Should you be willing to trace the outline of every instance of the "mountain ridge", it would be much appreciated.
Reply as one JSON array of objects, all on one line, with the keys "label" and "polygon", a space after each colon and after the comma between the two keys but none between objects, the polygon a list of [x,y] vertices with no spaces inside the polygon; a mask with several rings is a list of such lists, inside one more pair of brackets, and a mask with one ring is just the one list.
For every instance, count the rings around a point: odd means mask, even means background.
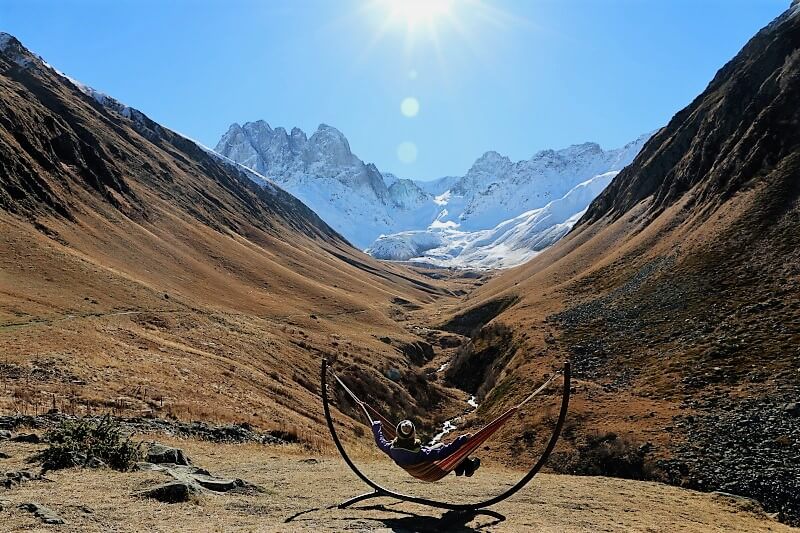
[{"label": "mountain ridge", "polygon": [[[327,221],[356,245],[371,252],[380,248],[379,239],[401,232],[435,230],[446,227],[467,231],[488,230],[531,209],[543,208],[548,202],[562,197],[576,185],[599,174],[620,169],[631,160],[649,134],[643,135],[619,149],[604,150],[596,143],[582,143],[558,150],[541,150],[527,160],[515,162],[495,151],[486,152],[476,160],[464,176],[442,178],[425,182],[399,178],[389,173],[383,174],[371,163],[365,163],[352,153],[345,136],[333,127],[322,124],[310,138],[325,137],[330,142],[316,143],[311,151],[303,144],[292,145],[284,127],[273,128],[264,120],[241,124],[233,123],[215,148],[219,153],[270,177],[311,206]],[[293,127],[292,134],[299,139],[307,138],[303,131]],[[452,266],[464,266],[463,259],[454,258],[448,263]],[[388,254],[378,256],[383,259],[409,259]],[[439,239],[442,235],[432,235],[425,239]],[[427,263],[429,258],[420,256],[419,261]]]},{"label": "mountain ridge", "polygon": [[[593,202],[568,235],[530,261],[495,278],[469,296],[469,307],[443,319],[446,325],[473,328],[473,350],[452,371],[454,376],[478,374],[494,385],[486,397],[498,412],[524,396],[524,375],[534,384],[545,366],[571,360],[576,383],[570,416],[579,421],[575,435],[562,440],[554,465],[561,473],[604,472],[603,462],[595,462],[597,450],[628,449],[641,469],[630,473],[702,491],[718,490],[758,499],[770,513],[791,524],[799,524],[800,459],[788,452],[800,436],[796,402],[800,389],[800,204],[800,7],[796,4],[755,35],[714,77],[709,86],[648,141],[640,153]],[[524,429],[536,433],[540,427],[534,422]],[[514,331],[504,338],[497,331]]]}]

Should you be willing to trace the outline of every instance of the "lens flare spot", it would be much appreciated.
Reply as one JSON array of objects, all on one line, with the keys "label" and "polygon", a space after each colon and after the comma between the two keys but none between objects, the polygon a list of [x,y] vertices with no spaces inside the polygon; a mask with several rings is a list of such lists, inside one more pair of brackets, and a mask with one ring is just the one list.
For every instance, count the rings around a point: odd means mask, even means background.
[{"label": "lens flare spot", "polygon": [[403,115],[410,118],[416,116],[419,112],[419,102],[416,98],[412,97],[407,97],[402,100],[400,107],[401,111]]},{"label": "lens flare spot", "polygon": [[416,144],[410,141],[404,141],[398,145],[397,150],[397,156],[399,160],[403,163],[408,164],[412,164],[417,160],[418,150]]}]

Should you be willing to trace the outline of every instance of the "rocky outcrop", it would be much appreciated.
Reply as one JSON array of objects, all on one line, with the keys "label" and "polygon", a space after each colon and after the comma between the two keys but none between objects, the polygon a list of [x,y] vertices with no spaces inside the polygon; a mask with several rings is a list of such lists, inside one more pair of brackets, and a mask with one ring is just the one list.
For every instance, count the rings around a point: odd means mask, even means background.
[{"label": "rocky outcrop", "polygon": [[183,465],[187,466],[191,464],[188,458],[181,449],[162,445],[161,444],[153,443],[149,448],[146,454],[147,461],[151,463],[160,464],[166,463],[178,465]]},{"label": "rocky outcrop", "polygon": [[193,496],[199,495],[200,491],[193,485],[189,483],[180,481],[174,481],[152,487],[141,492],[139,496],[152,499],[169,504],[186,502],[191,500]]},{"label": "rocky outcrop", "polygon": [[28,503],[23,503],[18,506],[20,509],[31,513],[43,523],[51,525],[59,525],[64,524],[67,522],[51,509],[37,502],[26,502]]},{"label": "rocky outcrop", "polygon": [[[148,460],[153,462],[141,462],[136,465],[136,470],[145,471],[160,472],[174,479],[174,481],[141,491],[141,496],[158,500],[167,503],[175,503],[187,501],[193,497],[207,492],[212,493],[226,493],[230,492],[243,493],[261,492],[262,489],[239,478],[225,478],[214,476],[208,471],[199,467],[190,465],[183,451],[177,448],[168,448],[161,445],[153,445],[150,450],[156,449],[156,453],[152,456],[148,454]],[[173,459],[184,460],[180,463],[171,462],[161,459]]]}]

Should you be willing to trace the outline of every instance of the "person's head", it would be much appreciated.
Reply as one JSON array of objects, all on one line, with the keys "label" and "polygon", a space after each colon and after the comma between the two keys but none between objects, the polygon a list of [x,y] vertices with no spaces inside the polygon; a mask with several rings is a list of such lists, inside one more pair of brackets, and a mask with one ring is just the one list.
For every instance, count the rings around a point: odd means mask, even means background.
[{"label": "person's head", "polygon": [[416,432],[414,423],[407,419],[403,420],[397,424],[396,428],[397,438],[405,440],[416,440]]}]

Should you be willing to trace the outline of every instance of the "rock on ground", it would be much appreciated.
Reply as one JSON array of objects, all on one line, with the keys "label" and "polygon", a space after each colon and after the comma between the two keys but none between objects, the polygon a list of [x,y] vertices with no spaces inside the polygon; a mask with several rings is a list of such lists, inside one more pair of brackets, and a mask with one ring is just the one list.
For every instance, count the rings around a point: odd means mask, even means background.
[{"label": "rock on ground", "polygon": [[175,503],[188,502],[193,496],[201,494],[199,489],[192,484],[184,481],[172,481],[172,482],[161,484],[141,492],[141,496],[159,501],[165,503]]},{"label": "rock on ground", "polygon": [[169,447],[154,442],[150,447],[147,453],[147,461],[156,464],[169,464],[184,465],[186,466],[191,464],[190,460],[180,448]]},{"label": "rock on ground", "polygon": [[5,478],[0,481],[0,486],[1,486],[7,489],[18,486],[24,482],[38,480],[44,480],[45,478],[39,474],[33,472],[21,470],[22,471],[10,471],[5,473]]},{"label": "rock on ground", "polygon": [[11,437],[9,441],[20,443],[40,444],[43,441],[39,435],[32,433],[28,434],[21,434]]},{"label": "rock on ground", "polygon": [[65,520],[49,508],[42,505],[36,502],[30,502],[26,503],[19,504],[20,509],[27,511],[33,514],[45,524],[66,524]]}]

